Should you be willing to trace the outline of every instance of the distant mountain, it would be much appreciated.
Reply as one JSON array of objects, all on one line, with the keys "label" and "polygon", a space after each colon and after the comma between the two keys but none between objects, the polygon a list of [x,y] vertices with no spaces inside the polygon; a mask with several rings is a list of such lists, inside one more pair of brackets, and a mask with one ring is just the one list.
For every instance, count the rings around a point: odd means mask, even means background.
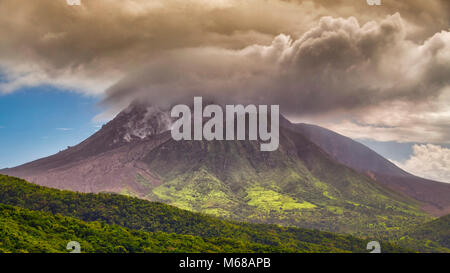
[{"label": "distant mountain", "polygon": [[[115,194],[86,194],[41,187],[16,178],[0,175],[0,252],[67,252],[66,246],[69,241],[79,241],[83,252],[256,252],[367,252],[366,247],[368,240],[363,240],[350,236],[297,228],[284,228],[272,225],[262,225],[224,221],[212,217],[186,211],[170,206]],[[383,252],[404,252],[408,250],[381,241]]]},{"label": "distant mountain", "polygon": [[422,204],[377,182],[367,175],[345,166],[297,129],[287,120],[282,117],[280,132],[280,148],[273,152],[261,152],[259,141],[174,141],[167,130],[169,124],[167,114],[144,105],[133,104],[95,134],[80,144],[52,156],[17,167],[0,171],[2,173],[23,178],[40,185],[83,192],[114,192],[166,203],[185,209],[231,219],[261,223],[278,224],[365,235],[376,235],[407,226],[422,223],[430,219],[420,208]]},{"label": "distant mountain", "polygon": [[406,195],[421,202],[424,210],[437,216],[445,215],[450,213],[450,184],[433,181],[415,176],[401,169],[369,148],[349,138],[318,126],[306,124],[295,124],[293,127],[296,131],[302,134],[321,148],[335,160],[351,168],[372,178],[382,185],[387,187],[395,191]]}]

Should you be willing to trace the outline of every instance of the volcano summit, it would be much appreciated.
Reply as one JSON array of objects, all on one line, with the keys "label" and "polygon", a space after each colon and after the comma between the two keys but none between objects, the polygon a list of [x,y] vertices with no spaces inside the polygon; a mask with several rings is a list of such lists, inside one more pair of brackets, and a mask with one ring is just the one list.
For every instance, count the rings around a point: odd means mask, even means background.
[{"label": "volcano summit", "polygon": [[[254,105],[249,105],[245,107],[242,105],[226,105],[226,129],[225,138],[227,141],[242,140],[246,140],[246,135],[248,135],[248,140],[258,140],[258,131],[259,133],[259,139],[263,141],[269,141],[269,143],[262,143],[260,151],[273,151],[279,148],[279,105],[272,105],[270,114],[271,120],[271,131],[268,130],[267,113],[267,105],[260,105],[258,108]],[[207,105],[203,111],[202,97],[194,97],[194,125],[194,140],[224,140],[224,114],[221,106],[217,105]],[[173,140],[191,140],[192,115],[190,109],[187,105],[177,105],[172,108],[171,115],[172,118],[180,118],[172,125],[171,132]],[[202,122],[204,117],[210,118],[206,123]],[[235,127],[237,132],[237,139],[235,136]],[[237,115],[237,122],[234,120]],[[248,124],[246,120],[248,114]],[[248,132],[245,131],[248,127]]]}]

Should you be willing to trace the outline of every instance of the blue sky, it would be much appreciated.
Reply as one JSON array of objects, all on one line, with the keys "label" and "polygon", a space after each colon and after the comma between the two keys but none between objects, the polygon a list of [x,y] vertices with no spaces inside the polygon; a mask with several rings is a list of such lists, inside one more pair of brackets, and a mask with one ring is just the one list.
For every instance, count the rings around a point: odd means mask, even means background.
[{"label": "blue sky", "polygon": [[66,92],[50,87],[40,87],[23,89],[10,94],[0,95],[0,168],[11,167],[53,154],[70,146],[77,144],[94,133],[101,124],[93,121],[93,117],[102,111],[98,104],[100,98],[91,96],[91,97],[72,92]]},{"label": "blue sky", "polygon": [[366,139],[355,139],[359,142],[367,146],[381,155],[386,158],[400,162],[403,162],[411,157],[413,153],[412,147],[417,143],[399,143],[394,141],[386,142],[382,142]]}]

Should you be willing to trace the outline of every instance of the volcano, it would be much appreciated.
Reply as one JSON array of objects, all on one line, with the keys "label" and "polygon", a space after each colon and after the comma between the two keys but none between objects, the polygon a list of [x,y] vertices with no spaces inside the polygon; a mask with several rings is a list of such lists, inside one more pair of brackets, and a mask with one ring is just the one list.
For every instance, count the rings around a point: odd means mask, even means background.
[{"label": "volcano", "polygon": [[[357,234],[377,234],[408,225],[419,224],[430,219],[430,215],[425,212],[442,213],[448,209],[450,195],[441,194],[450,191],[450,185],[429,181],[430,186],[421,194],[414,177],[387,164],[377,164],[377,172],[371,172],[371,161],[361,168],[350,163],[361,162],[366,158],[375,157],[384,162],[380,156],[370,150],[360,153],[361,147],[352,142],[344,147],[345,153],[328,148],[330,142],[342,146],[342,136],[330,134],[317,135],[303,125],[293,124],[281,116],[279,150],[271,152],[260,151],[260,141],[211,141],[173,140],[169,131],[171,120],[168,113],[144,104],[134,103],[124,110],[92,136],[81,143],[49,157],[37,160],[14,168],[1,170],[0,173],[22,178],[37,184],[55,188],[83,192],[112,192],[170,204],[184,209],[241,221],[278,224]],[[400,178],[383,174],[382,170],[388,167],[403,174]]]}]

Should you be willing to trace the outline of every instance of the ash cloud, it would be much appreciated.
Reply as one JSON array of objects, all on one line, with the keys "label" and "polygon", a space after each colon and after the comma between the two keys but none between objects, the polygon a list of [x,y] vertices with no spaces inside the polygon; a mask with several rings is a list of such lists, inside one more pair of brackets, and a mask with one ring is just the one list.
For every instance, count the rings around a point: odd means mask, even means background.
[{"label": "ash cloud", "polygon": [[0,83],[0,92],[4,93],[13,92],[25,86],[35,86],[43,84],[51,84],[89,94],[102,94],[109,87],[122,78],[128,76],[129,71],[150,62],[169,51],[194,48],[212,47],[233,50],[237,50],[253,45],[267,45],[277,36],[281,34],[289,35],[295,40],[302,36],[324,16],[343,17],[355,16],[361,24],[381,18],[399,11],[408,24],[408,37],[420,41],[443,29],[448,29],[450,4],[445,0],[433,0],[429,1],[413,0],[404,1],[384,0],[383,6],[374,8],[367,5],[365,0],[295,0],[291,1],[271,0],[219,0],[215,1],[203,0],[83,0],[81,6],[68,6],[65,0],[1,0],[0,5],[0,70],[5,80]]},{"label": "ash cloud", "polygon": [[109,118],[134,100],[147,100],[156,105],[169,105],[179,102],[191,101],[193,95],[202,95],[218,103],[280,104],[282,111],[297,119],[313,118],[320,124],[333,124],[339,132],[357,134],[365,131],[370,137],[376,129],[378,138],[400,140],[408,137],[423,141],[450,140],[448,129],[450,97],[446,91],[449,85],[449,53],[450,2],[446,0],[383,0],[383,6],[369,7],[364,0],[216,0],[83,0],[80,7],[68,6],[65,0],[0,0],[0,93],[15,92],[23,87],[49,84],[90,95],[105,96],[106,113]]},{"label": "ash cloud", "polygon": [[413,103],[420,103],[437,98],[450,83],[450,32],[444,31],[435,34],[420,44],[408,39],[406,23],[398,13],[378,21],[370,21],[361,25],[355,17],[345,18],[324,17],[314,26],[296,40],[286,35],[282,34],[274,38],[270,45],[252,45],[240,50],[235,50],[212,47],[208,47],[174,50],[163,55],[149,64],[129,75],[106,91],[107,103],[120,103],[127,104],[132,100],[139,99],[158,104],[189,103],[194,96],[202,96],[219,103],[266,104],[280,104],[282,111],[291,115],[313,114],[343,110],[351,111],[370,106],[371,107],[395,100]]}]

